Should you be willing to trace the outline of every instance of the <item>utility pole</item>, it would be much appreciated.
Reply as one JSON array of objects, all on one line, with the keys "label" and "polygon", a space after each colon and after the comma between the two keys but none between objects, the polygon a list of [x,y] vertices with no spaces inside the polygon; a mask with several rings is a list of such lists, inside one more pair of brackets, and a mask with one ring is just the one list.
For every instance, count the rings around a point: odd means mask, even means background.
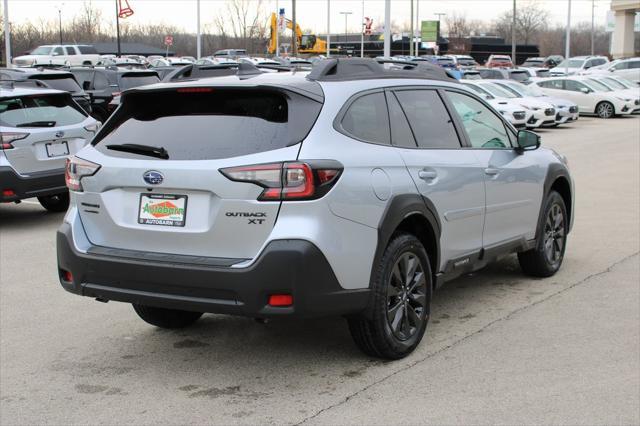
[{"label": "utility pole", "polygon": [[438,18],[438,24],[436,42],[436,47],[439,54],[439,47],[438,43],[440,38],[440,28],[441,18],[442,16],[446,16],[446,13],[434,13]]},{"label": "utility pole", "polygon": [[512,45],[512,57],[513,65],[517,67],[516,50],[516,0],[513,0],[512,27],[511,35],[512,41],[511,39]]},{"label": "utility pole", "polygon": [[59,19],[59,41],[62,46],[63,42],[62,28],[61,17],[61,9],[64,4],[60,5],[59,5],[56,7],[58,11]]},{"label": "utility pole", "polygon": [[200,20],[200,0],[197,0],[197,53],[197,59],[201,59],[201,41]]},{"label": "utility pole", "polygon": [[5,50],[6,64],[5,64],[7,68],[11,68],[11,55],[10,32],[9,17],[8,4],[8,0],[4,0],[4,23],[5,45]]},{"label": "utility pole", "polygon": [[348,16],[353,13],[349,11],[345,12],[340,12],[340,14],[344,15],[345,19],[345,43],[347,42],[348,30]]},{"label": "utility pole", "polygon": [[330,48],[331,40],[330,19],[331,9],[330,4],[330,0],[327,0],[327,41],[326,39],[327,47],[327,55],[326,53],[327,58],[330,57]]},{"label": "utility pole", "polygon": [[362,4],[361,23],[361,50],[361,58],[365,57],[364,56],[364,40],[365,26],[364,7],[364,0],[362,0]]},{"label": "utility pole", "polygon": [[568,0],[568,4],[567,25],[566,31],[565,50],[565,75],[568,75],[568,65],[569,61],[568,60],[570,56],[570,34],[571,12],[571,0]]},{"label": "utility pole", "polygon": [[293,57],[297,57],[298,51],[297,38],[296,27],[297,29],[296,18],[296,0],[292,0],[292,34],[293,32],[292,39],[292,55]]},{"label": "utility pole", "polygon": [[275,53],[276,57],[279,57],[279,42],[280,22],[280,15],[279,4],[278,0],[276,0],[276,32],[275,36],[276,44],[276,51]]},{"label": "utility pole", "polygon": [[594,20],[595,4],[595,0],[592,0],[592,11],[591,30],[591,54],[593,57],[594,53]]},{"label": "utility pole", "polygon": [[[419,17],[419,6],[420,0],[416,0],[416,29],[419,34],[421,34],[421,27]],[[416,35],[415,42],[415,56],[419,56],[419,43],[418,38]]]},{"label": "utility pole", "polygon": [[119,7],[118,0],[115,0],[116,10],[116,22],[117,42],[117,57],[121,57],[121,45],[120,40],[119,19]]},{"label": "utility pole", "polygon": [[384,41],[384,57],[391,57],[391,20],[390,16],[391,10],[391,0],[385,0],[385,6]]},{"label": "utility pole", "polygon": [[409,56],[413,56],[413,52],[414,48],[413,44],[414,28],[414,1],[410,0],[410,26],[409,47]]}]

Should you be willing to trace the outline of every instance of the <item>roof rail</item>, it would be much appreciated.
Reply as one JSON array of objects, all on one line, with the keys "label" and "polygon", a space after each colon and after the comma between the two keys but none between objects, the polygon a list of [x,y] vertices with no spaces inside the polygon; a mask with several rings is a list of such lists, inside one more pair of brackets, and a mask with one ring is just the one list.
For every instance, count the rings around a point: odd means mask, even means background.
[{"label": "roof rail", "polygon": [[[321,60],[316,63],[307,78],[311,80],[322,81],[346,81],[368,79],[400,79],[404,78],[413,79],[428,79],[448,81],[458,81],[442,68],[433,64],[422,62],[403,61],[388,59],[350,58],[333,58]],[[385,64],[396,65],[385,68]]]}]

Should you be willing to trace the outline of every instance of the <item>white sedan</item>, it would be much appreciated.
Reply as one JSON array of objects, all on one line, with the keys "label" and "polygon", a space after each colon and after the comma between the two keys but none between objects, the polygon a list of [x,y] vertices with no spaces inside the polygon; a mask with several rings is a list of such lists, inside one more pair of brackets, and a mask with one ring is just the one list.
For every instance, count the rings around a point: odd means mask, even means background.
[{"label": "white sedan", "polygon": [[612,91],[605,86],[596,82],[586,81],[584,77],[556,77],[537,81],[531,83],[540,87],[545,94],[554,97],[559,97],[568,99],[574,102],[578,105],[580,113],[585,114],[594,114],[601,118],[610,118],[616,115],[628,115],[632,113],[635,107],[634,102],[617,93]]},{"label": "white sedan", "polygon": [[633,101],[634,105],[634,112],[640,111],[640,87],[633,88],[629,88],[617,81],[611,78],[606,78],[605,76],[595,75],[591,75],[585,80],[588,81],[594,82],[604,85],[612,91],[620,94],[622,98],[629,101]]},{"label": "white sedan", "polygon": [[494,83],[481,80],[468,80],[463,84],[474,86],[488,94],[500,100],[507,100],[524,108],[524,109],[532,112],[531,116],[527,121],[527,128],[534,128],[552,126],[556,125],[555,119],[556,113],[555,107],[551,103],[532,98],[526,98],[520,97]]},{"label": "white sedan", "polygon": [[578,105],[568,99],[551,97],[543,93],[541,89],[533,84],[528,86],[518,82],[510,80],[494,80],[495,83],[521,97],[537,98],[540,100],[551,103],[556,108],[556,115],[555,120],[556,124],[563,124],[576,121],[579,117],[579,112]]}]

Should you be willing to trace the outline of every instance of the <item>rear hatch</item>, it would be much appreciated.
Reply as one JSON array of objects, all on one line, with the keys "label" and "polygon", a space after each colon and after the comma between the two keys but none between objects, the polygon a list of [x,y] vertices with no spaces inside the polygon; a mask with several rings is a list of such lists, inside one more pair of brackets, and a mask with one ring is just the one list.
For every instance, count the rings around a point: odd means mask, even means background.
[{"label": "rear hatch", "polygon": [[[81,152],[79,157],[101,165],[95,176],[83,178],[84,191],[77,194],[80,215],[89,240],[96,245],[112,248],[150,252],[237,259],[252,259],[264,244],[275,223],[281,201],[257,201],[265,189],[257,184],[232,180],[219,170],[231,167],[279,163],[296,160],[301,142],[311,129],[321,109],[322,103],[288,90],[251,87],[199,87],[141,90],[125,94],[120,107],[93,141],[94,147]],[[147,154],[132,152],[127,143],[154,147],[155,153]],[[272,178],[281,179],[277,172]]]},{"label": "rear hatch", "polygon": [[128,72],[122,73],[119,77],[119,83],[118,85],[121,91],[137,87],[157,83],[161,81],[158,75],[155,71],[149,71],[143,72],[137,71],[139,72]]},{"label": "rear hatch", "polygon": [[68,155],[74,154],[86,144],[87,140],[93,133],[85,129],[81,124],[87,119],[87,115],[72,100],[69,94],[42,94],[4,98],[0,99],[0,123],[3,141],[1,148],[10,164],[18,173],[26,175],[31,173],[64,168],[65,160]]}]

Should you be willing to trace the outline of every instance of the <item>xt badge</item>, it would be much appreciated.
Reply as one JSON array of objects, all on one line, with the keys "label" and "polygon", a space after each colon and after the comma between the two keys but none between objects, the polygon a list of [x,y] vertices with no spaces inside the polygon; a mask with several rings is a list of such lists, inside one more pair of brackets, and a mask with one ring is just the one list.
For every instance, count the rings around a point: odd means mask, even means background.
[{"label": "xt badge", "polygon": [[262,212],[226,212],[226,217],[240,217],[247,218],[249,224],[253,224],[258,225],[263,224],[266,220],[266,213]]}]

